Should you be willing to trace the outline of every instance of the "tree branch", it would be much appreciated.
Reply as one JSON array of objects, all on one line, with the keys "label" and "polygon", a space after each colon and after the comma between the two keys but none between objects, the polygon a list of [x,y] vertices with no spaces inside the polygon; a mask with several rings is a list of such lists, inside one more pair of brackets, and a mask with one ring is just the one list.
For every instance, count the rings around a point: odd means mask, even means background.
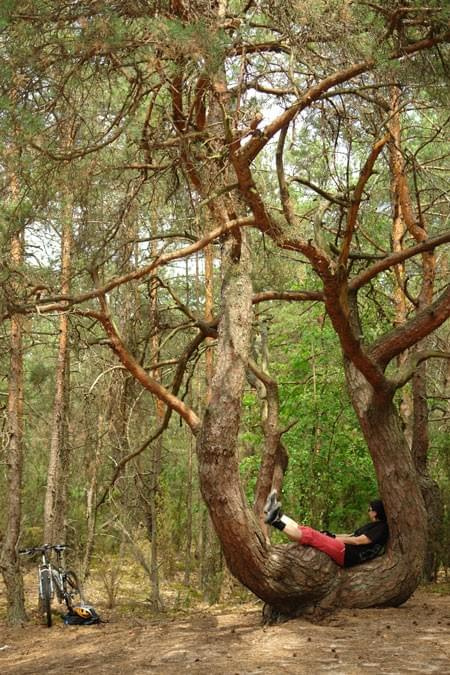
[{"label": "tree branch", "polygon": [[396,356],[405,350],[411,347],[424,338],[444,323],[450,315],[450,285],[447,288],[436,301],[422,310],[418,311],[414,317],[400,326],[385,335],[373,344],[369,350],[370,356],[383,368]]},{"label": "tree branch", "polygon": [[[376,64],[375,58],[352,65],[325,78],[315,85],[309,88],[298,101],[267,125],[259,137],[253,137],[241,150],[241,156],[247,163],[251,163],[273,136],[286,126],[304,109],[319,98],[333,86],[346,82],[363,73],[372,70]],[[423,39],[402,48],[391,55],[391,60],[397,60],[449,40],[450,36],[449,31],[444,34]]]},{"label": "tree branch", "polygon": [[110,340],[110,346],[122,363],[133,376],[137,380],[149,391],[168,406],[177,412],[186,422],[194,434],[197,434],[200,426],[200,420],[191,408],[190,408],[155,379],[149,375],[143,367],[139,364],[131,353],[126,348],[118,333],[116,328],[109,315],[106,299],[104,294],[99,294],[99,301],[102,308],[102,312],[97,314],[97,318],[102,324]]},{"label": "tree branch", "polygon": [[332,194],[328,192],[320,187],[305,179],[298,176],[293,176],[295,177],[290,178],[290,182],[297,182],[308,187],[315,192],[321,196],[325,199],[332,203],[347,207],[349,203],[347,199]]},{"label": "tree branch", "polygon": [[[126,283],[137,280],[149,275],[152,271],[173,261],[182,258],[187,257],[204,248],[213,241],[237,227],[246,227],[255,225],[254,217],[243,217],[234,219],[211,231],[203,237],[192,244],[173,252],[160,255],[148,265],[118,277],[114,277],[102,286],[76,296],[60,295],[46,298],[49,302],[45,304],[28,304],[14,308],[14,313],[30,313],[36,311],[42,314],[57,311],[66,311],[70,307],[101,296]],[[9,318],[10,311],[1,318],[4,319]]]},{"label": "tree branch", "polygon": [[413,352],[399,370],[397,376],[390,379],[396,389],[403,387],[414,375],[419,364],[431,358],[438,358],[450,360],[450,352],[446,352],[435,350],[425,350]]},{"label": "tree branch", "polygon": [[346,69],[337,72],[325,78],[317,84],[309,88],[297,102],[277,117],[264,128],[261,135],[253,138],[241,149],[240,154],[242,158],[246,163],[250,164],[273,136],[290,123],[299,113],[322,95],[326,91],[337,84],[343,83],[356,76],[374,67],[375,62],[371,60],[355,64]]},{"label": "tree branch", "polygon": [[372,174],[375,162],[384,146],[389,141],[389,135],[386,135],[374,144],[373,148],[360,173],[357,184],[352,196],[350,208],[347,215],[347,224],[341,251],[338,262],[338,264],[344,267],[347,265],[351,243],[356,225],[357,217],[359,210],[364,189],[367,182]]},{"label": "tree branch", "polygon": [[430,251],[442,244],[450,242],[450,230],[443,234],[427,240],[408,249],[392,254],[377,262],[359,274],[349,281],[349,290],[356,291],[368,283],[372,279],[382,272],[408,259],[425,251]]},{"label": "tree branch", "polygon": [[291,54],[291,49],[277,41],[271,41],[273,42],[268,42],[252,44],[243,44],[232,47],[228,53],[231,56],[246,54],[271,52],[269,53],[282,53]]},{"label": "tree branch", "polygon": [[[103,504],[108,494],[116,482],[126,465],[133,459],[139,455],[164,432],[168,425],[172,415],[174,408],[168,406],[161,424],[157,429],[141,446],[124,457],[117,465],[113,475],[101,498],[97,504],[97,508]],[[176,372],[172,382],[171,392],[173,396],[177,396],[182,383],[186,366],[192,355],[198,348],[205,338],[205,334],[201,331],[186,347],[178,362]]]},{"label": "tree branch", "polygon": [[290,302],[297,301],[309,301],[314,302],[319,301],[324,302],[324,296],[322,292],[316,291],[264,291],[259,293],[254,294],[252,304],[256,304],[267,301],[276,300],[281,300]]}]

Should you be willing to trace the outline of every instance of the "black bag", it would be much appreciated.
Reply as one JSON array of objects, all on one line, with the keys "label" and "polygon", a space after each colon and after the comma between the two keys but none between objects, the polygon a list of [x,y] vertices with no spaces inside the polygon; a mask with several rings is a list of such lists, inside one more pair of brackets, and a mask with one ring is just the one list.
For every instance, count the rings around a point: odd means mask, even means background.
[{"label": "black bag", "polygon": [[74,608],[66,614],[62,616],[63,621],[65,625],[91,625],[101,623],[101,619],[94,608],[89,605],[82,605],[82,606]]}]

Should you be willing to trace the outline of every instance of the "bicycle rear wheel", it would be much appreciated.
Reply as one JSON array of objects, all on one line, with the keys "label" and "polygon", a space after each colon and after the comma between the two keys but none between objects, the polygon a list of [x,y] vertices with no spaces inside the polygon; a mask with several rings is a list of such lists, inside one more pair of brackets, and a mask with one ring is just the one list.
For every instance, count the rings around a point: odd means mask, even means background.
[{"label": "bicycle rear wheel", "polygon": [[47,569],[43,569],[41,573],[40,581],[41,585],[41,596],[42,610],[46,617],[46,622],[49,629],[52,625],[51,602],[51,588],[50,571]]},{"label": "bicycle rear wheel", "polygon": [[83,602],[83,594],[82,589],[77,576],[75,572],[71,570],[67,570],[65,573],[65,581],[64,585],[66,594],[66,603],[69,610],[72,608],[72,599],[78,597],[80,602]]}]

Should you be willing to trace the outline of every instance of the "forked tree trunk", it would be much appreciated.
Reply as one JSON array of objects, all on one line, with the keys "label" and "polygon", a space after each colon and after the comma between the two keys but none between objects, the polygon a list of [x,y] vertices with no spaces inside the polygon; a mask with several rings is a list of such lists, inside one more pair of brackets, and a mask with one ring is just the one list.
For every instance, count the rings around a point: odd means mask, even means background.
[{"label": "forked tree trunk", "polygon": [[222,289],[223,312],[219,330],[218,353],[211,398],[198,439],[199,474],[202,492],[223,547],[224,554],[230,570],[239,580],[272,608],[273,612],[291,616],[303,613],[319,614],[337,607],[367,607],[377,605],[398,605],[404,602],[416,588],[423,564],[426,536],[426,516],[422,496],[416,480],[411,454],[402,433],[397,412],[390,399],[379,400],[373,397],[373,391],[359,372],[347,364],[347,375],[353,403],[358,415],[375,464],[381,495],[386,505],[391,533],[387,554],[360,567],[340,569],[324,554],[312,548],[295,545],[269,546],[254,514],[245,501],[239,478],[237,446],[241,412],[241,401],[250,342],[252,290],[249,275],[249,253],[244,240],[239,249],[236,241],[228,240],[227,245],[229,257]]}]

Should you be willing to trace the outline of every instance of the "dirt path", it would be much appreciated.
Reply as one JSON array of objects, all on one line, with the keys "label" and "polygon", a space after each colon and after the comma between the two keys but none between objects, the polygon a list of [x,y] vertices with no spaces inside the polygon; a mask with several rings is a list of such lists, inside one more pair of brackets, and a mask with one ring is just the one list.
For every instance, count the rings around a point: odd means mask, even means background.
[{"label": "dirt path", "polygon": [[119,619],[111,615],[108,623],[90,627],[65,627],[59,620],[51,630],[33,623],[14,631],[0,624],[0,670],[1,674],[32,675],[43,673],[87,672],[112,675],[157,673],[167,675],[182,673],[193,673],[201,675],[273,675],[283,673],[318,675],[325,673],[344,675],[426,673],[450,675],[450,597],[420,590],[400,609],[343,610],[321,625],[314,625],[302,620],[294,620],[281,625],[266,627],[261,626],[261,610],[256,604],[247,604],[231,610],[211,609],[169,619],[147,620],[140,618]]}]

